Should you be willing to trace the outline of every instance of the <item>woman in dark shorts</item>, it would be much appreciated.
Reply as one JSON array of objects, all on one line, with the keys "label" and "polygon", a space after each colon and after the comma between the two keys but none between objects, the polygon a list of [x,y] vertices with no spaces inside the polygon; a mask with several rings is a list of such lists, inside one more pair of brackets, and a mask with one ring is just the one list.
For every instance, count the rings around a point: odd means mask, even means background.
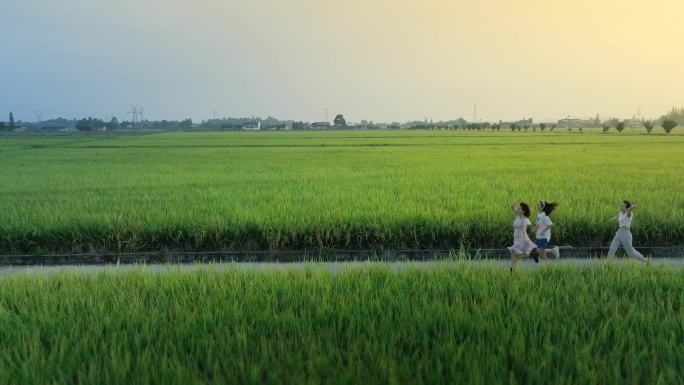
[{"label": "woman in dark shorts", "polygon": [[544,200],[540,200],[537,206],[538,213],[535,226],[536,228],[536,234],[535,243],[537,247],[537,253],[534,258],[537,263],[540,257],[545,260],[547,253],[553,254],[554,258],[559,258],[559,249],[556,247],[549,249],[551,237],[551,229],[554,225],[549,216],[555,209],[558,205],[558,203],[552,202],[547,202]]}]

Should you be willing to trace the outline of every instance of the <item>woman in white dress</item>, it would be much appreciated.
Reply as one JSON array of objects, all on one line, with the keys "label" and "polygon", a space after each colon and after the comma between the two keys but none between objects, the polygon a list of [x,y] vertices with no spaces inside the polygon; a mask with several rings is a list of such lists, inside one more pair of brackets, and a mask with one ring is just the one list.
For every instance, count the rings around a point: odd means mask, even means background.
[{"label": "woman in white dress", "polygon": [[513,204],[511,207],[516,215],[516,217],[513,223],[514,231],[514,244],[508,248],[511,253],[512,264],[510,270],[512,272],[519,258],[527,257],[537,246],[529,237],[527,233],[527,227],[531,225],[529,218],[531,211],[529,205],[524,202],[520,202],[520,204]]}]

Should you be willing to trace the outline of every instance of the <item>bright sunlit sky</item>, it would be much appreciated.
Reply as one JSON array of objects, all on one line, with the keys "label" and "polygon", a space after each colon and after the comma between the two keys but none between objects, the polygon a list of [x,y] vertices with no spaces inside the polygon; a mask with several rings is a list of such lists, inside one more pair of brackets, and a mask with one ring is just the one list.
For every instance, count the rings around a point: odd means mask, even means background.
[{"label": "bright sunlit sky", "polygon": [[419,0],[2,0],[0,30],[0,120],[7,120],[6,111],[13,110],[18,120],[33,121],[37,110],[43,111],[43,118],[92,116],[126,118],[131,103],[143,108],[147,119],[212,118],[214,108],[217,116],[274,116],[282,119],[323,120],[327,108],[330,117],[342,112],[348,120],[401,121],[427,118],[437,120],[462,117],[472,120],[474,103],[478,103],[478,118],[489,120],[531,118],[539,120],[596,115],[629,118],[640,110],[645,117],[657,117],[673,106],[684,106],[684,0],[475,0],[469,1]]}]

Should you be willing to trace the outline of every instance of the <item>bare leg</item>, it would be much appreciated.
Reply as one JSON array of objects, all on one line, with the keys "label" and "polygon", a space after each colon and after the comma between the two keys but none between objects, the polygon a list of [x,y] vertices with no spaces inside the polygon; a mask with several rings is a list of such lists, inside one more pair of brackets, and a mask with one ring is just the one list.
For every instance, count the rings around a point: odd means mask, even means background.
[{"label": "bare leg", "polygon": [[513,253],[511,253],[511,266],[510,270],[512,273],[516,265],[517,261],[517,254]]},{"label": "bare leg", "polygon": [[545,260],[547,259],[546,250],[542,248],[538,248],[537,251],[539,255],[540,259],[544,259]]}]

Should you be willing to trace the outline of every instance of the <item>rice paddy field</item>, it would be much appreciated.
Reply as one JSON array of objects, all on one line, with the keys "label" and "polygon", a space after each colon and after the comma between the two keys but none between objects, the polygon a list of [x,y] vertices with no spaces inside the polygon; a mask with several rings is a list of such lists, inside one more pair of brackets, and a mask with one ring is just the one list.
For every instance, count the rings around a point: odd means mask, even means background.
[{"label": "rice paddy field", "polygon": [[506,269],[455,262],[433,270],[407,269],[397,273],[381,266],[332,272],[312,266],[306,270],[214,271],[152,273],[145,270],[124,273],[23,275],[0,280],[0,384],[431,384],[676,384],[684,382],[684,270],[660,266],[606,263],[586,268],[557,265],[510,275]]},{"label": "rice paddy field", "polygon": [[503,247],[512,243],[510,204],[515,201],[555,200],[562,204],[552,217],[556,223],[554,243],[581,246],[608,245],[616,228],[608,221],[624,198],[639,203],[632,229],[637,246],[683,244],[684,240],[684,135],[646,135],[629,131],[623,134],[602,134],[597,131],[528,133],[440,131],[236,132],[173,132],[127,135],[1,136],[0,146],[0,253],[80,252],[87,251],[348,249]]}]

